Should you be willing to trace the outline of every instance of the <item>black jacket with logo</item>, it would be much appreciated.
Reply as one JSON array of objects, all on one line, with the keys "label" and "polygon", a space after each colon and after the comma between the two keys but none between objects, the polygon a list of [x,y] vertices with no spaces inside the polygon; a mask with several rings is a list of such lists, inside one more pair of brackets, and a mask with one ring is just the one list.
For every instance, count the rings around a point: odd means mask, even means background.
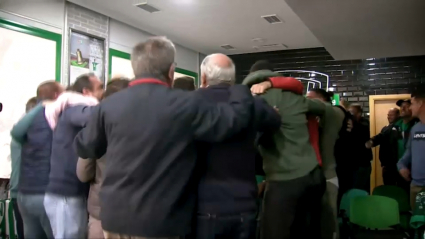
[{"label": "black jacket with logo", "polygon": [[219,142],[237,133],[248,126],[254,109],[253,98],[247,86],[237,85],[229,88],[229,98],[226,103],[213,103],[204,99],[198,91],[188,92],[169,88],[160,81],[149,77],[132,82],[145,83],[132,86],[109,97],[97,106],[86,128],[77,135],[74,143],[79,157],[97,159],[104,155],[106,163],[105,177],[101,190],[101,216],[103,230],[116,233],[144,237],[167,237],[184,236],[190,233],[192,217],[195,212],[197,182],[194,172],[197,156],[195,141]]}]

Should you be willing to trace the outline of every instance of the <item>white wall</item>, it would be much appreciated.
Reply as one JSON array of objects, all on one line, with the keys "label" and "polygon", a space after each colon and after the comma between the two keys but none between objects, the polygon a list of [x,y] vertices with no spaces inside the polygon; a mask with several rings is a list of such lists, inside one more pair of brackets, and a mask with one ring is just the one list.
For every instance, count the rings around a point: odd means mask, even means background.
[{"label": "white wall", "polygon": [[[65,10],[65,0],[0,0],[0,18],[2,18],[43,29],[60,34],[63,33]],[[109,47],[118,50],[129,53],[131,53],[132,48],[138,43],[154,35],[113,19],[110,19],[110,31],[109,39],[110,43]],[[176,58],[177,67],[198,73],[199,71],[198,52],[189,49],[176,44],[176,49],[177,53]]]},{"label": "white wall", "polygon": [[64,4],[65,0],[0,0],[0,17],[9,20],[14,21],[50,31],[61,34],[64,23],[64,10],[65,12]]},{"label": "white wall", "polygon": [[[132,48],[138,43],[142,41],[146,40],[153,35],[113,19],[110,19],[110,48],[129,53],[131,53]],[[177,67],[185,69],[193,72],[198,73],[199,64],[198,63],[198,52],[188,49],[179,45],[176,45],[176,52],[177,50],[176,59]]]}]

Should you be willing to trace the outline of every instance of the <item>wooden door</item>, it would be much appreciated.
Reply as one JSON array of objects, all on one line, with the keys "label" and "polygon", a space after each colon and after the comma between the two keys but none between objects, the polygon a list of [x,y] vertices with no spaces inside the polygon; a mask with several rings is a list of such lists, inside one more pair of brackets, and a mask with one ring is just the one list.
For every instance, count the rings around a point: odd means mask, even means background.
[{"label": "wooden door", "polygon": [[[372,137],[380,133],[382,128],[388,124],[387,115],[389,109],[396,107],[396,101],[400,99],[409,99],[411,95],[405,94],[401,94],[397,95],[379,95],[369,96],[370,120],[370,127],[371,137]],[[379,146],[374,148],[373,149],[373,158],[371,178],[371,193],[374,188],[383,184],[382,174],[382,170],[381,165],[379,159]]]}]

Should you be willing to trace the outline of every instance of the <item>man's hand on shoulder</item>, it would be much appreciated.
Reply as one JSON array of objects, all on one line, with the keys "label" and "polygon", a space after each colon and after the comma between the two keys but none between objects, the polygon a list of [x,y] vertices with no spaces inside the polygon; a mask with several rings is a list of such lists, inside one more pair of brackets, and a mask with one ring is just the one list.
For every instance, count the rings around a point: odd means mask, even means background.
[{"label": "man's hand on shoulder", "polygon": [[45,106],[53,104],[55,101],[48,100],[44,100],[43,102],[42,100],[42,105]]},{"label": "man's hand on shoulder", "polygon": [[269,89],[273,86],[272,85],[270,81],[264,81],[264,82],[256,84],[254,84],[251,88],[251,93],[255,95],[263,94],[264,93]]}]

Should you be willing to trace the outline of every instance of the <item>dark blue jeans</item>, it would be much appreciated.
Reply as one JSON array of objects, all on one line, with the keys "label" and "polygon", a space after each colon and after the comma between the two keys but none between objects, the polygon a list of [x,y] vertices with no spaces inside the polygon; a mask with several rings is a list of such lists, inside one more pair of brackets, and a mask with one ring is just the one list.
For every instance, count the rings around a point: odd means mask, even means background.
[{"label": "dark blue jeans", "polygon": [[19,210],[21,214],[23,222],[24,228],[24,234],[26,238],[35,239],[49,239],[54,238],[51,226],[44,207],[44,194],[26,194],[18,193],[18,202]]},{"label": "dark blue jeans", "polygon": [[238,214],[232,215],[226,215],[204,214],[198,214],[194,233],[196,239],[255,239],[256,235],[257,223],[256,218],[257,212],[251,212],[249,213]]}]

